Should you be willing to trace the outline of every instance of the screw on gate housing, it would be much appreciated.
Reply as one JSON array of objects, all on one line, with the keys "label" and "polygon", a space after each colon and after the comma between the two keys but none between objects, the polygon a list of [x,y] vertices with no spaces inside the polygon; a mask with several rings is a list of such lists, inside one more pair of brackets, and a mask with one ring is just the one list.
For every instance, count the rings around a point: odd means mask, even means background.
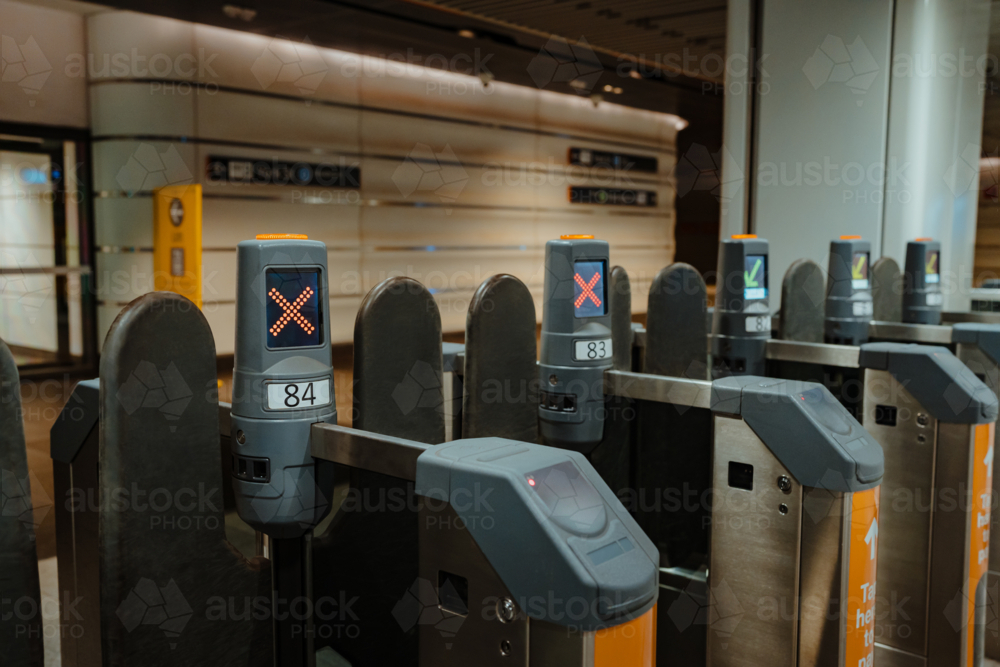
[{"label": "screw on gate housing", "polygon": [[245,444],[246,440],[245,434],[242,430],[238,430],[236,435],[236,439],[239,444],[241,445]]},{"label": "screw on gate housing", "polygon": [[782,503],[783,504],[780,504],[778,509],[780,514],[785,515],[788,513],[788,507],[786,504]]},{"label": "screw on gate housing", "polygon": [[926,427],[929,423],[929,418],[927,414],[923,413],[918,413],[916,417],[916,421],[919,427]]},{"label": "screw on gate housing", "polygon": [[503,598],[497,602],[497,613],[498,617],[502,622],[507,623],[511,622],[515,620],[516,612],[516,608],[514,602],[509,598]]},{"label": "screw on gate housing", "polygon": [[512,650],[511,644],[509,640],[502,640],[500,644],[500,652],[502,656],[509,656]]},{"label": "screw on gate housing", "polygon": [[786,494],[791,494],[792,484],[790,480],[787,476],[781,475],[777,480],[777,485],[780,490]]}]

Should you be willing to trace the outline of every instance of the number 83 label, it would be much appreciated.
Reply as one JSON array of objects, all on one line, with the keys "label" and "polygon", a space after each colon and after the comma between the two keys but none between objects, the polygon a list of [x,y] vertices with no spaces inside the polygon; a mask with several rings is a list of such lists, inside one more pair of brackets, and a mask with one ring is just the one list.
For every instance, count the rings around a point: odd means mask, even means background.
[{"label": "number 83 label", "polygon": [[589,361],[607,359],[612,357],[612,340],[609,338],[606,339],[586,340],[574,340],[574,360],[579,361]]},{"label": "number 83 label", "polygon": [[305,409],[324,406],[330,404],[330,379],[307,381],[289,383],[267,383],[267,409],[272,410],[282,410]]}]

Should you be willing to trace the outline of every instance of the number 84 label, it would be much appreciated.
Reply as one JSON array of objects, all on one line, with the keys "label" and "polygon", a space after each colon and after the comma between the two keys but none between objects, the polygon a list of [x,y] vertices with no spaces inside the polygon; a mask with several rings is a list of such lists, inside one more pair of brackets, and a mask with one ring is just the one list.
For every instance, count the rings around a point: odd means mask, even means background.
[{"label": "number 84 label", "polygon": [[267,409],[272,410],[283,410],[306,409],[328,405],[330,401],[330,379],[307,381],[289,383],[267,383]]}]

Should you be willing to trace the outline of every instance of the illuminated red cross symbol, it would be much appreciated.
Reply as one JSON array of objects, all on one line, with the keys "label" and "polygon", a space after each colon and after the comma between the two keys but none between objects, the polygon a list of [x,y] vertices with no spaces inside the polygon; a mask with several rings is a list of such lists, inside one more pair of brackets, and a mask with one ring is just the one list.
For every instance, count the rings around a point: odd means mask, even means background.
[{"label": "illuminated red cross symbol", "polygon": [[575,282],[581,286],[582,291],[574,303],[576,309],[578,309],[588,297],[592,300],[595,306],[601,306],[601,301],[592,289],[600,279],[600,272],[596,272],[589,282],[585,282],[578,272],[574,276]]},{"label": "illuminated red cross symbol", "polygon": [[293,320],[299,324],[306,333],[310,334],[315,330],[314,326],[310,324],[300,312],[300,310],[308,299],[314,293],[310,287],[306,287],[304,291],[296,298],[294,302],[290,302],[273,287],[267,295],[276,302],[285,311],[269,330],[272,335],[277,335],[285,326],[289,322]]}]

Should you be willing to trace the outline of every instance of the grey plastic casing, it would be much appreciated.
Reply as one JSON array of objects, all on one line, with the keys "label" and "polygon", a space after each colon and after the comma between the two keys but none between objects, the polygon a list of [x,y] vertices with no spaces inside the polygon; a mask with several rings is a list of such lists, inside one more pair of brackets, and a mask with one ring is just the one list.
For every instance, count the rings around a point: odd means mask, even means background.
[{"label": "grey plastic casing", "polygon": [[[241,518],[254,528],[274,538],[291,538],[301,536],[319,522],[328,511],[333,485],[317,481],[315,461],[310,453],[310,426],[318,422],[335,423],[337,418],[330,340],[328,272],[326,245],[317,241],[283,239],[242,241],[237,247],[237,274],[236,333],[231,420],[233,457],[266,458],[269,463],[269,480],[261,482],[232,478],[237,510]],[[318,302],[322,310],[322,329],[319,346],[268,349],[265,272],[270,269],[320,270]],[[329,380],[329,404],[306,408],[274,411],[266,407],[268,383]]]},{"label": "grey plastic casing", "polygon": [[769,298],[770,294],[766,271],[764,287],[769,290],[765,299],[749,300],[744,299],[745,280],[744,275],[745,257],[749,255],[763,255],[768,258],[769,246],[767,240],[758,238],[746,239],[728,239],[722,240],[718,263],[717,287],[712,327],[711,349],[713,358],[712,378],[717,378],[735,375],[764,375],[766,363],[766,343],[771,334],[769,325],[764,331],[747,332],[747,317],[770,316]]},{"label": "grey plastic casing", "polygon": [[[602,440],[605,415],[603,384],[604,371],[613,367],[612,357],[591,361],[574,359],[574,342],[581,340],[606,340],[611,344],[611,310],[605,302],[605,316],[577,318],[574,311],[574,261],[603,261],[605,265],[605,280],[606,290],[610,274],[609,245],[605,241],[589,239],[550,240],[546,245],[543,314],[541,333],[539,370],[541,397],[539,408],[540,433],[544,443],[587,453]],[[576,402],[573,410],[549,409],[545,404],[545,394],[572,396]]]},{"label": "grey plastic casing", "polygon": [[714,412],[740,416],[775,456],[802,485],[842,492],[861,491],[879,485],[884,473],[884,458],[881,446],[836,399],[822,384],[759,377],[743,376],[715,380],[712,384],[710,408]]},{"label": "grey plastic casing", "polygon": [[430,448],[417,459],[415,494],[450,504],[519,606],[531,618],[588,631],[619,624],[643,614],[657,602],[659,552],[586,458],[578,452],[492,437],[460,440]]},{"label": "grey plastic casing", "polygon": [[[940,277],[940,243],[936,241],[910,241],[907,245],[904,269],[904,286],[902,315],[904,323],[927,324],[938,325],[941,321],[942,299],[940,283],[927,283],[926,279],[925,264],[928,253],[935,251],[939,252],[938,269]],[[935,303],[928,305],[928,299]]]},{"label": "grey plastic casing", "polygon": [[952,323],[952,342],[959,344],[975,345],[996,364],[1000,364],[1000,324],[991,324],[974,322]]},{"label": "grey plastic casing", "polygon": [[864,344],[860,348],[859,365],[867,369],[888,371],[934,419],[947,423],[980,424],[996,421],[998,413],[998,400],[995,394],[960,360],[946,347],[886,342]]},{"label": "grey plastic casing", "polygon": [[[873,315],[873,306],[870,265],[871,247],[869,241],[850,239],[839,239],[831,242],[830,247],[824,329],[826,343],[848,345],[859,345],[868,341],[869,324]],[[868,259],[868,287],[858,289],[854,288],[852,271],[854,254],[859,252],[867,253]]]}]

